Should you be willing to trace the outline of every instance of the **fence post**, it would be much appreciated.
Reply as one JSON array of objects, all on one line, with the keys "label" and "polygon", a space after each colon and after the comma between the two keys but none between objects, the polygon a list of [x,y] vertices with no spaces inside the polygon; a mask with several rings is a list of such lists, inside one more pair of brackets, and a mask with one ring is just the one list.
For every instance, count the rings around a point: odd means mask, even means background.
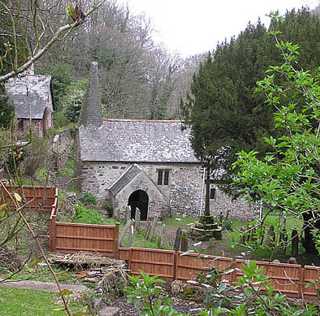
[{"label": "fence post", "polygon": [[54,216],[52,216],[50,220],[49,237],[49,250],[52,251],[52,252],[56,250],[56,217]]},{"label": "fence post", "polygon": [[173,280],[176,280],[177,276],[177,272],[178,264],[177,266],[178,256],[179,254],[177,250],[175,250],[174,253],[174,257],[173,272]]},{"label": "fence post", "polygon": [[232,284],[236,281],[237,275],[237,262],[236,258],[233,258],[232,264],[231,265],[231,269],[233,269],[233,271],[231,273],[230,283]]},{"label": "fence post", "polygon": [[304,267],[300,266],[299,273],[299,298],[303,299],[304,295],[304,271],[305,271]]},{"label": "fence post", "polygon": [[128,266],[129,271],[132,273],[131,268],[132,262],[131,264],[132,258],[132,247],[130,247],[129,250]]},{"label": "fence post", "polygon": [[116,224],[114,228],[114,250],[113,248],[114,257],[115,259],[119,259],[119,224]]}]

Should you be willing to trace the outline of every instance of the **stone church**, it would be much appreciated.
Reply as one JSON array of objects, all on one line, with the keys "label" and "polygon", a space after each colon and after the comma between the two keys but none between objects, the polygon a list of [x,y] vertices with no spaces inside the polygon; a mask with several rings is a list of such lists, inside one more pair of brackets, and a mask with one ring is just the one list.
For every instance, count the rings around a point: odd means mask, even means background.
[{"label": "stone church", "polygon": [[[112,202],[115,216],[122,218],[130,214],[133,218],[138,207],[142,221],[156,216],[161,217],[171,214],[185,214],[198,216],[204,205],[204,191],[203,170],[200,162],[195,156],[189,139],[190,135],[190,129],[182,129],[181,121],[167,120],[154,120],[102,119],[100,102],[98,64],[92,62],[89,87],[88,99],[82,110],[77,138],[78,169],[81,189],[82,192],[92,192],[100,201],[108,200]],[[212,201],[213,208],[217,212],[221,212],[215,206],[215,199],[220,201],[221,206],[225,212],[225,203],[228,199],[220,192],[213,188]],[[245,204],[240,207],[238,203],[235,209],[239,210],[249,208]],[[230,203],[229,207],[234,204]]]}]

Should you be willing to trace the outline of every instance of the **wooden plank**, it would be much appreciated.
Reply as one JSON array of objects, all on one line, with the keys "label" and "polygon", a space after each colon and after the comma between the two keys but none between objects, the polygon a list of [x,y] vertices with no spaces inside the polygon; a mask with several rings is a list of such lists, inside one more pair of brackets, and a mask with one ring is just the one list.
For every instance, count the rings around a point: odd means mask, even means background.
[{"label": "wooden plank", "polygon": [[57,245],[56,250],[63,250],[73,252],[79,251],[94,252],[111,253],[113,253],[113,250],[105,249],[97,249],[93,250],[92,248],[86,248],[82,247],[75,248],[77,247],[70,248],[62,246],[58,246]]},{"label": "wooden plank", "polygon": [[131,263],[138,263],[150,265],[161,266],[169,266],[173,267],[175,265],[171,263],[159,262],[146,261],[140,260],[131,260]]},{"label": "wooden plank", "polygon": [[110,241],[114,242],[114,239],[112,238],[107,238],[91,236],[83,236],[65,235],[59,235],[59,234],[55,236],[57,237],[55,238],[60,239],[68,239],[85,240],[89,240],[106,241]]},{"label": "wooden plank", "polygon": [[108,228],[110,229],[114,229],[116,225],[103,225],[95,224],[71,223],[61,222],[57,222],[57,226],[77,227],[86,227],[90,228],[104,229]]}]

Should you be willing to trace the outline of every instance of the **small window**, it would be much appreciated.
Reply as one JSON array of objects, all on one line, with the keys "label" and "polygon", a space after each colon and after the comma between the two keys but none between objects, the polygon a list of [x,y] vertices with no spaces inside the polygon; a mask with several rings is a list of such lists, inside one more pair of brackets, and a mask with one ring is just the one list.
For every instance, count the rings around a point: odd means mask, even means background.
[{"label": "small window", "polygon": [[162,185],[163,171],[164,170],[158,170],[158,183],[157,181],[158,185]]},{"label": "small window", "polygon": [[210,199],[215,199],[216,191],[216,189],[214,188],[210,188]]},{"label": "small window", "polygon": [[169,170],[165,170],[164,173],[164,185],[169,185]]},{"label": "small window", "polygon": [[159,169],[158,172],[158,179],[157,184],[160,185],[169,185],[169,176],[170,170],[163,169]]}]

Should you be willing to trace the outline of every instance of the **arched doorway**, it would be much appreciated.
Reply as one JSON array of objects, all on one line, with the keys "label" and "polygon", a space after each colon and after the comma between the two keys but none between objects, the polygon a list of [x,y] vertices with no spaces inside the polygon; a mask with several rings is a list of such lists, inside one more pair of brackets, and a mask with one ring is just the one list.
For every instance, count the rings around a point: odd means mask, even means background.
[{"label": "arched doorway", "polygon": [[137,207],[141,211],[140,216],[140,220],[144,221],[147,220],[148,210],[149,198],[146,192],[142,190],[137,190],[131,194],[128,201],[128,205],[130,206],[131,210],[131,218],[134,219],[136,214],[136,209]]}]

